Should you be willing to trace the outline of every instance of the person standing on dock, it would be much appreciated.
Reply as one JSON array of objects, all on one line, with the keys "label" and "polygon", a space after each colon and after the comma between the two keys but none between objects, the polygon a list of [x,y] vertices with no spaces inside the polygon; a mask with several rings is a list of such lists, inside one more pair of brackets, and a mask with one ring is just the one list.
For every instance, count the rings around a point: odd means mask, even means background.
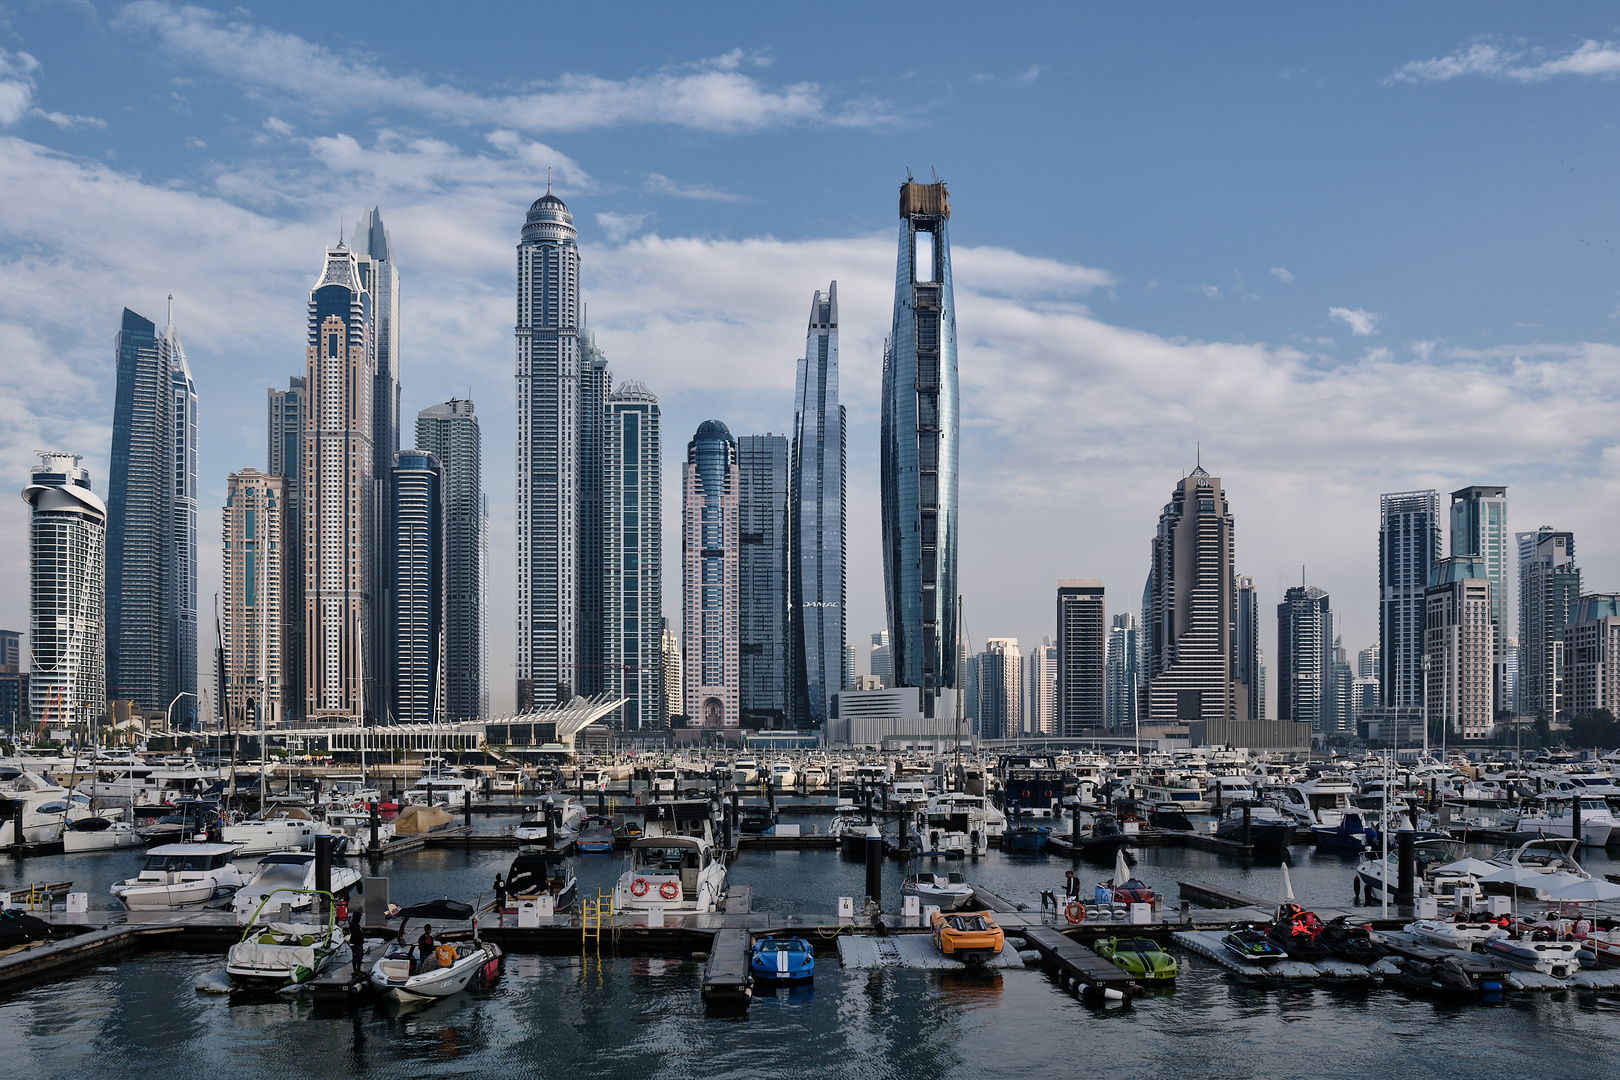
[{"label": "person standing on dock", "polygon": [[1081,889],[1080,881],[1072,869],[1065,872],[1064,897],[1066,902],[1080,899]]},{"label": "person standing on dock", "polygon": [[506,885],[501,874],[497,873],[495,877],[493,886],[495,898],[495,907],[498,913],[504,911],[506,892]]},{"label": "person standing on dock", "polygon": [[359,903],[351,906],[349,914],[349,940],[351,951],[354,981],[359,982],[362,976],[364,962],[365,944],[362,916]]}]

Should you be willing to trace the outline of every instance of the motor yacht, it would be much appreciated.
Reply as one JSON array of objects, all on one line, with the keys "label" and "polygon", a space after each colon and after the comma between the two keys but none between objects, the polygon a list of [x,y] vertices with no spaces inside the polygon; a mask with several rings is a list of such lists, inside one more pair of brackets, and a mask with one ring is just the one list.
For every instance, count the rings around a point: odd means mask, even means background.
[{"label": "motor yacht", "polygon": [[67,822],[93,815],[86,800],[74,800],[69,791],[34,772],[18,770],[5,779],[0,779],[0,847],[10,847],[16,843],[15,826],[19,808],[22,814],[23,842],[34,843],[53,841],[59,837]]},{"label": "motor yacht", "polygon": [[230,861],[236,847],[225,843],[177,843],[147,849],[145,865],[137,877],[117,882],[110,889],[111,895],[131,910],[166,910],[198,906],[233,895],[249,878]]},{"label": "motor yacht", "polygon": [[89,816],[69,822],[62,835],[64,854],[96,853],[140,846],[143,840],[131,823],[96,816]]},{"label": "motor yacht", "polygon": [[[334,808],[327,811],[324,821],[330,835],[342,840],[341,844],[334,844],[334,854],[353,855],[369,848],[371,843],[371,816],[369,808],[339,809]],[[392,820],[384,820],[379,816],[377,824],[377,841],[379,845],[385,845],[395,838],[396,830]]]},{"label": "motor yacht", "polygon": [[1174,803],[1186,812],[1206,812],[1213,806],[1205,797],[1203,784],[1188,776],[1171,774],[1157,780],[1143,782],[1136,785],[1141,800],[1153,803]]},{"label": "motor yacht", "polygon": [[[269,853],[260,862],[256,874],[235,894],[231,905],[239,923],[248,922],[268,895],[277,891],[289,894],[284,898],[296,911],[305,908],[317,898],[316,855],[305,850]],[[330,895],[342,898],[361,881],[361,871],[337,863],[331,867]]]},{"label": "motor yacht", "polygon": [[806,789],[812,791],[824,789],[829,785],[829,774],[827,769],[824,765],[817,763],[809,763],[803,770],[804,785]]},{"label": "motor yacht", "polygon": [[565,849],[574,843],[584,822],[589,815],[587,808],[575,798],[571,797],[562,801],[541,805],[514,829],[513,835],[523,845],[546,844],[548,837],[545,807],[550,806],[555,821],[550,834],[555,846],[560,849]]},{"label": "motor yacht", "polygon": [[519,901],[533,901],[544,895],[551,896],[554,912],[571,911],[577,899],[577,884],[572,865],[559,850],[524,852],[515,857],[509,868],[505,879],[506,897],[505,913],[516,914]]},{"label": "motor yacht", "polygon": [[1279,808],[1307,828],[1319,826],[1335,827],[1340,823],[1345,812],[1351,809],[1350,797],[1355,792],[1351,781],[1344,776],[1325,774],[1313,779],[1300,781],[1283,787],[1277,799]]},{"label": "motor yacht", "polygon": [[[1484,892],[1476,876],[1464,869],[1445,869],[1462,855],[1464,846],[1458,840],[1418,839],[1414,843],[1414,885],[1420,892],[1457,904],[1465,911],[1484,905]],[[1388,900],[1395,902],[1399,880],[1399,848],[1395,837],[1391,837],[1387,858],[1381,847],[1365,849],[1357,864],[1357,877],[1369,904]]]},{"label": "motor yacht", "polygon": [[1242,843],[1244,836],[1243,823],[1245,807],[1249,817],[1249,842],[1255,852],[1269,854],[1286,852],[1294,840],[1297,827],[1294,819],[1267,803],[1245,800],[1226,805],[1223,816],[1216,829],[1216,838]]},{"label": "motor yacht", "polygon": [[917,896],[922,906],[938,906],[942,911],[954,911],[965,907],[973,903],[974,895],[972,887],[966,883],[964,874],[952,870],[948,875],[920,873],[907,878],[902,882],[902,896]]},{"label": "motor yacht", "polygon": [[773,789],[780,790],[788,790],[795,787],[798,779],[797,774],[791,762],[784,759],[780,759],[771,763],[768,782]]},{"label": "motor yacht", "polygon": [[[1503,826],[1516,832],[1549,837],[1574,837],[1575,818],[1572,808],[1574,798],[1547,798],[1521,812],[1516,818],[1504,818]],[[1583,846],[1606,847],[1616,827],[1616,821],[1606,801],[1598,796],[1579,796],[1580,841]]]},{"label": "motor yacht", "polygon": [[631,842],[631,864],[621,876],[614,890],[614,908],[620,911],[645,911],[656,906],[672,912],[711,912],[718,909],[724,890],[726,872],[724,862],[715,855],[712,845],[705,838],[689,836],[645,836]]},{"label": "motor yacht", "polygon": [[316,830],[315,822],[300,808],[293,807],[273,810],[271,816],[252,819],[235,824],[222,826],[220,833],[222,842],[233,846],[240,854],[249,855],[289,849],[307,849],[313,847]]},{"label": "motor yacht", "polygon": [[663,793],[674,794],[679,790],[680,772],[678,768],[671,766],[655,768],[652,773],[651,789],[656,793]]},{"label": "motor yacht", "polygon": [[743,757],[735,760],[732,764],[732,782],[740,786],[752,785],[758,782],[760,775],[760,771],[757,761],[750,757]]}]

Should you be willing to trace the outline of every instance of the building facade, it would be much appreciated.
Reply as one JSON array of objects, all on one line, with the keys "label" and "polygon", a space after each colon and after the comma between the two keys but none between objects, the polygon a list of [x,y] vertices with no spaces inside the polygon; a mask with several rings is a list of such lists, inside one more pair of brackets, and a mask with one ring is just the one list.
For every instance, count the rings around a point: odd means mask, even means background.
[{"label": "building facade", "polygon": [[672,717],[685,717],[684,690],[684,671],[679,640],[670,628],[666,616],[661,635],[661,650],[663,692],[660,704],[660,714],[664,727],[672,727]]},{"label": "building facade", "polygon": [[573,685],[577,693],[597,695],[619,681],[610,671],[607,649],[607,591],[606,542],[604,532],[607,403],[613,392],[612,377],[604,354],[595,341],[594,332],[582,325],[578,336],[580,353],[578,430],[579,434],[577,538],[573,561],[578,575],[576,664]]},{"label": "building facade", "polygon": [[1057,648],[1048,636],[1037,646],[1032,647],[1027,655],[1024,681],[1025,691],[1025,730],[1031,734],[1054,735],[1058,734],[1057,715]]},{"label": "building facade", "polygon": [[977,660],[979,704],[978,713],[978,733],[983,738],[995,739],[1016,738],[1024,733],[1022,710],[1023,692],[1022,682],[1023,668],[1022,656],[1016,638],[988,638]]},{"label": "building facade", "polygon": [[740,717],[745,727],[777,729],[793,726],[794,702],[790,574],[790,454],[788,437],[769,434],[740,436],[734,441],[738,480],[738,534],[739,700]]},{"label": "building facade", "polygon": [[1493,623],[1490,583],[1486,561],[1469,557],[1451,557],[1438,561],[1426,593],[1427,717],[1430,727],[1440,726],[1453,737],[1479,741],[1489,736],[1493,725]]},{"label": "building facade", "polygon": [[388,592],[395,574],[391,562],[396,547],[379,527],[389,518],[390,474],[401,439],[400,394],[400,292],[398,271],[389,236],[376,207],[364,213],[351,242],[361,285],[370,301],[372,350],[375,368],[372,376],[371,431],[373,495],[372,520],[378,527],[373,533],[373,547],[369,563],[371,570],[372,622],[365,632],[374,659],[374,683],[370,699],[374,715],[387,711],[395,700],[391,611],[394,601]]},{"label": "building facade", "polygon": [[[665,685],[670,675],[668,649],[673,641],[663,619],[661,415],[658,400],[643,383],[625,382],[607,399],[603,432],[603,526],[604,692],[627,699],[617,719],[623,731],[667,730],[669,713]],[[678,649],[674,662],[677,704],[673,711],[679,714]]]},{"label": "building facade", "polygon": [[690,725],[713,730],[740,727],[739,528],[739,479],[736,442],[723,422],[712,420],[701,424],[688,447],[684,476],[682,541],[685,698]]},{"label": "building facade", "polygon": [[304,428],[308,414],[308,379],[290,376],[287,391],[268,389],[267,444],[267,475],[284,478],[281,566],[286,585],[281,639],[284,647],[281,675],[284,681],[286,718],[290,721],[300,720],[303,716],[305,677],[305,606],[303,602],[304,571],[303,554],[304,538],[299,479],[303,453]]},{"label": "building facade", "polygon": [[1318,588],[1301,585],[1288,588],[1277,609],[1278,625],[1278,719],[1285,721],[1313,724],[1313,732],[1324,733],[1334,730],[1333,651],[1332,617],[1329,594]]},{"label": "building facade", "polygon": [[1106,625],[1104,585],[1099,579],[1060,579],[1057,592],[1057,722],[1058,732],[1066,738],[1101,732],[1106,720],[1105,680]]},{"label": "building facade", "polygon": [[222,511],[222,582],[221,627],[225,680],[221,695],[225,721],[238,726],[257,726],[261,713],[266,727],[279,726],[288,720],[289,699],[297,695],[284,667],[287,655],[285,609],[292,597],[286,572],[288,479],[247,468],[227,476],[227,499]]},{"label": "building facade", "polygon": [[1450,556],[1468,557],[1483,563],[1487,578],[1491,583],[1491,604],[1493,623],[1493,700],[1499,703],[1508,702],[1503,687],[1506,637],[1514,630],[1508,623],[1511,597],[1510,578],[1515,559],[1514,545],[1508,530],[1508,503],[1506,485],[1476,485],[1452,492],[1450,510]]},{"label": "building facade", "polygon": [[870,635],[869,666],[869,673],[879,680],[883,687],[889,687],[893,680],[892,655],[889,643],[888,631],[879,631]]},{"label": "building facade", "polygon": [[1380,584],[1378,678],[1383,709],[1411,710],[1414,717],[1421,711],[1423,699],[1422,661],[1427,617],[1425,595],[1431,574],[1440,556],[1439,500],[1435,490],[1382,494],[1379,543]]},{"label": "building facade", "polygon": [[1575,561],[1574,534],[1542,526],[1536,533],[1518,533],[1520,587],[1518,691],[1519,714],[1547,719],[1549,723],[1563,719],[1564,632],[1571,608],[1581,592],[1581,572]]},{"label": "building facade", "polygon": [[115,346],[117,378],[107,506],[106,569],[106,638],[107,694],[115,700],[131,702],[136,710],[171,714],[179,727],[192,728],[199,713],[197,674],[197,391],[171,318],[163,330],[126,307]]},{"label": "building facade", "polygon": [[895,684],[921,688],[925,718],[934,716],[941,703],[940,690],[957,686],[955,667],[959,656],[955,605],[957,594],[958,392],[957,339],[948,234],[950,206],[945,184],[921,185],[908,180],[900,189],[900,231],[893,323],[884,356],[880,447],[882,535],[885,592]]},{"label": "building facade", "polygon": [[437,456],[425,450],[396,452],[390,472],[388,535],[390,541],[389,638],[392,648],[390,720],[396,723],[438,722],[446,717],[445,633],[446,551],[444,470]]},{"label": "building facade", "polygon": [[55,725],[98,722],[106,711],[105,576],[107,510],[104,502],[92,491],[89,473],[80,466],[81,456],[55,452],[40,452],[41,464],[32,468],[31,481],[23,490],[23,499],[30,504],[30,654],[29,707],[34,723]]},{"label": "building facade", "polygon": [[846,680],[840,677],[846,643],[846,442],[845,409],[839,402],[837,281],[824,293],[817,291],[812,297],[805,350],[797,365],[795,414],[790,460],[792,669],[795,717],[800,727],[820,727],[826,722],[834,695]]},{"label": "building facade", "polygon": [[23,670],[21,642],[22,635],[19,631],[0,630],[0,724],[6,724],[6,741],[14,744],[18,728],[25,728],[30,722],[28,695],[28,673]]},{"label": "building facade", "polygon": [[1599,710],[1607,710],[1611,715],[1620,716],[1620,594],[1589,594],[1578,598],[1572,606],[1565,630],[1564,651],[1565,657],[1564,700],[1566,717],[1573,718],[1587,717]]},{"label": "building facade", "polygon": [[1238,576],[1236,583],[1237,604],[1235,658],[1235,681],[1245,688],[1246,715],[1238,718],[1249,720],[1261,719],[1264,713],[1264,700],[1263,677],[1260,672],[1260,618],[1257,591],[1250,576]]},{"label": "building facade", "polygon": [[1136,617],[1128,612],[1113,616],[1108,635],[1105,663],[1105,691],[1106,695],[1105,726],[1112,732],[1132,730],[1139,719],[1138,705],[1141,676],[1140,664],[1141,650],[1140,636]]},{"label": "building facade", "polygon": [[482,483],[480,426],[471,399],[453,399],[421,411],[416,418],[415,447],[436,456],[443,470],[444,526],[444,624],[445,718],[452,721],[488,719],[488,628],[487,624],[488,506]]}]

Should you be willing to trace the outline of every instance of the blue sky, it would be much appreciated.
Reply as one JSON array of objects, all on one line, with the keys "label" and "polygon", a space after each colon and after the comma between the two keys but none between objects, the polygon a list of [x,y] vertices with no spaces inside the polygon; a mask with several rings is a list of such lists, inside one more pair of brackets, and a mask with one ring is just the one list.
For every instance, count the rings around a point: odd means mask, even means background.
[{"label": "blue sky", "polygon": [[[304,304],[324,245],[365,206],[380,205],[402,264],[405,411],[471,392],[483,417],[492,523],[494,704],[511,704],[512,278],[521,214],[552,172],[580,227],[591,321],[618,379],[642,379],[663,398],[671,468],[698,422],[716,415],[737,431],[785,431],[810,292],[839,279],[850,440],[850,642],[883,625],[876,503],[877,375],[892,295],[896,187],[908,170],[947,179],[953,196],[963,398],[962,576],[971,638],[1051,634],[1054,578],[1103,577],[1112,611],[1135,609],[1157,513],[1202,442],[1205,467],[1224,478],[1238,524],[1238,564],[1272,605],[1300,570],[1331,593],[1351,652],[1374,639],[1378,492],[1506,482],[1514,529],[1573,528],[1590,589],[1615,589],[1620,296],[1615,260],[1620,18],[1600,5],[1408,5],[912,6],[347,5],[281,4],[250,8],[0,2],[0,470],[18,490],[37,447],[83,452],[104,492],[113,395],[111,341],[122,305],[159,319],[169,291],[202,397],[203,591],[218,587],[218,509],[228,471],[263,463],[264,388],[302,370]],[[1,624],[26,627],[25,504],[0,499]],[[671,554],[679,486],[665,477]]]}]

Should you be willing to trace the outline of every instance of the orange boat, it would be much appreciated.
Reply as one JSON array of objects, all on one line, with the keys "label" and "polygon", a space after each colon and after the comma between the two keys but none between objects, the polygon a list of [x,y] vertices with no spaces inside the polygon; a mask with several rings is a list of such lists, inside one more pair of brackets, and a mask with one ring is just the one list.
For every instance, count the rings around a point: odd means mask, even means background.
[{"label": "orange boat", "polygon": [[932,934],[936,945],[944,955],[970,962],[982,962],[990,957],[1001,953],[1004,943],[1004,933],[989,911],[975,912],[935,912],[932,916]]}]

